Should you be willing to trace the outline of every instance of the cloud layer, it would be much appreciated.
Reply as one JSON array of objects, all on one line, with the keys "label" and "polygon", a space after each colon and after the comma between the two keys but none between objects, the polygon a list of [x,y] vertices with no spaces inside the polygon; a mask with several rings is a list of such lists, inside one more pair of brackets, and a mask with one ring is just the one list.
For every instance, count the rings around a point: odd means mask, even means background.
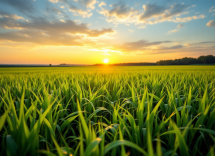
[{"label": "cloud layer", "polygon": [[190,13],[187,10],[192,7],[196,7],[193,4],[192,6],[181,4],[175,4],[168,6],[161,6],[157,4],[156,3],[152,4],[143,5],[143,10],[137,10],[129,6],[122,2],[120,2],[112,5],[111,4],[111,9],[108,9],[101,6],[101,10],[97,11],[101,14],[105,16],[108,22],[112,22],[116,24],[121,23],[127,23],[125,24],[132,23],[145,25],[150,24],[155,24],[159,22],[163,22],[168,21],[179,23],[177,22],[187,22],[196,19],[204,18],[206,17],[202,14],[198,16],[194,16],[180,17],[182,15]]},{"label": "cloud layer", "polygon": [[33,18],[29,21],[24,20],[24,18],[19,16],[2,12],[0,12],[0,28],[13,29],[16,31],[0,33],[0,41],[9,40],[7,41],[22,42],[30,42],[38,44],[51,45],[64,45],[77,46],[84,45],[83,41],[87,41],[89,36],[90,37],[99,37],[103,35],[112,34],[116,32],[110,28],[106,29],[104,28],[101,30],[92,30],[87,27],[87,24],[82,23],[78,24],[74,21],[70,20],[66,20],[62,22],[60,21],[50,21],[45,18],[37,18],[31,17]]},{"label": "cloud layer", "polygon": [[49,0],[50,2],[55,3],[62,3],[66,5],[68,7],[69,11],[73,12],[75,16],[79,16],[83,17],[83,18],[92,16],[92,14],[91,10],[94,10],[95,8],[96,0],[73,0],[76,2],[80,5],[84,7],[85,8],[76,7],[78,6],[74,5],[75,4],[70,2],[72,1],[66,0]]},{"label": "cloud layer", "polygon": [[[11,43],[12,47],[17,44],[33,44],[37,46],[45,45],[64,46],[82,46],[87,49],[101,49],[97,51],[106,51],[124,54],[154,54],[179,52],[190,49],[198,49],[211,48],[210,44],[214,44],[214,42],[210,42],[192,43],[182,42],[180,37],[187,31],[195,26],[196,30],[199,25],[185,24],[185,22],[206,18],[205,27],[215,27],[215,21],[210,19],[213,13],[215,8],[210,6],[206,10],[206,15],[202,14],[202,10],[195,10],[198,8],[190,2],[182,3],[176,3],[172,1],[166,1],[154,3],[149,2],[145,3],[141,1],[138,3],[131,1],[121,1],[113,3],[106,0],[101,1],[93,0],[48,0],[44,1],[34,0],[0,0],[0,46]],[[156,27],[155,25],[164,21],[166,26],[160,24]],[[146,28],[148,29],[143,30],[137,28]],[[213,28],[208,28],[208,30],[213,30]],[[176,40],[178,36],[181,40]]]}]

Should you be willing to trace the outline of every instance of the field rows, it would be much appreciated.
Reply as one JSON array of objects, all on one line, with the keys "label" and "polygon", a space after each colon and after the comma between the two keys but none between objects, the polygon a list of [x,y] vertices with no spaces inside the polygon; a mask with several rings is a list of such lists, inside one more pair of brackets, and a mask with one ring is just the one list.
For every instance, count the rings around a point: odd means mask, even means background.
[{"label": "field rows", "polygon": [[144,155],[155,155],[160,156],[179,155],[183,156],[188,155],[194,156],[195,155],[214,155],[215,151],[215,73],[214,66],[209,67],[197,66],[185,68],[187,67],[149,67],[127,67],[105,68],[84,67],[80,68],[47,68],[47,70],[30,68],[28,69],[19,68],[15,69],[0,69],[0,155],[21,155],[19,156],[36,155],[78,155],[82,156],[125,155],[137,156]]}]

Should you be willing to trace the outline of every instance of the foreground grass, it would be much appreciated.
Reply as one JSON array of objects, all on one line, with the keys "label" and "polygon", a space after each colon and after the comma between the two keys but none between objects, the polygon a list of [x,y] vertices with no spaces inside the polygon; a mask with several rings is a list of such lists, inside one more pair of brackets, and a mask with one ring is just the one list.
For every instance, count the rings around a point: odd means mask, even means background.
[{"label": "foreground grass", "polygon": [[87,155],[91,156],[114,155],[155,155],[159,156],[180,155],[214,155],[215,141],[215,66],[145,66],[143,67],[78,67],[52,68],[0,68],[0,155],[18,155],[22,156],[29,155]]}]

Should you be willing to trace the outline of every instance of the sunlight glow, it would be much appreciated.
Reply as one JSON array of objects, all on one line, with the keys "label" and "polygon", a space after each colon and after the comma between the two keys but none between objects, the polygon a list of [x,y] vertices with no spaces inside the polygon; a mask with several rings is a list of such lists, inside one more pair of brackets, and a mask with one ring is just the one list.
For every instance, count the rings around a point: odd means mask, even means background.
[{"label": "sunlight glow", "polygon": [[103,61],[106,65],[109,61],[108,59],[104,59]]},{"label": "sunlight glow", "polygon": [[106,53],[108,53],[108,50],[106,49],[102,50]]}]

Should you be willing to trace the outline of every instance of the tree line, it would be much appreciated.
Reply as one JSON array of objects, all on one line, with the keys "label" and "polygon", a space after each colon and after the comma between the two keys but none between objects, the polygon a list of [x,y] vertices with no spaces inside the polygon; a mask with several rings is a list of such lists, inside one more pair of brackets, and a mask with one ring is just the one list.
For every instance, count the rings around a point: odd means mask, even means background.
[{"label": "tree line", "polygon": [[157,65],[183,65],[198,64],[211,64],[215,63],[215,56],[211,55],[206,55],[208,56],[201,56],[197,58],[184,57],[184,58],[172,60],[161,60],[157,62]]}]

